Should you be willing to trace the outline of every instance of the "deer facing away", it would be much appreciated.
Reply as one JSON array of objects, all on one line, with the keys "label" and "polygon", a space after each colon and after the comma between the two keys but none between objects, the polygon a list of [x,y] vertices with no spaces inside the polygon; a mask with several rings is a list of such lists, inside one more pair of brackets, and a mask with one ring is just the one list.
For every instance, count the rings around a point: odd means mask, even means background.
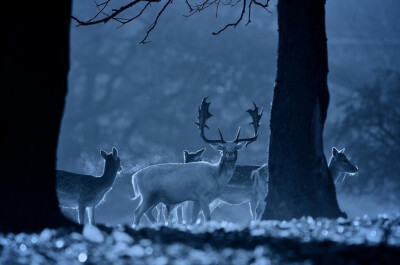
[{"label": "deer facing away", "polygon": [[206,220],[211,220],[209,205],[212,201],[218,197],[223,189],[228,183],[233,173],[237,158],[237,152],[249,144],[257,139],[260,115],[253,110],[247,110],[253,119],[253,124],[255,132],[253,137],[247,138],[240,138],[240,127],[234,141],[225,141],[220,130],[219,131],[220,139],[216,140],[207,139],[204,133],[204,127],[208,127],[205,122],[213,115],[208,110],[211,103],[204,98],[199,109],[198,124],[200,131],[200,136],[205,143],[209,143],[214,149],[221,152],[220,161],[216,164],[205,162],[159,164],[147,167],[135,173],[132,178],[132,181],[136,198],[141,198],[139,205],[136,209],[134,215],[134,225],[138,225],[141,217],[144,213],[153,223],[151,211],[160,201],[166,205],[172,205],[188,201],[194,201],[192,223],[196,221],[200,209],[202,210]]},{"label": "deer facing away", "polygon": [[100,177],[89,175],[78,174],[60,170],[56,170],[56,181],[57,185],[56,188],[60,206],[70,208],[76,208],[78,211],[78,222],[83,225],[85,210],[87,210],[90,225],[95,223],[94,214],[95,207],[103,201],[107,192],[111,190],[118,172],[122,170],[120,164],[120,160],[117,149],[113,146],[112,153],[107,154],[104,150],[99,151],[105,161],[104,172]]}]

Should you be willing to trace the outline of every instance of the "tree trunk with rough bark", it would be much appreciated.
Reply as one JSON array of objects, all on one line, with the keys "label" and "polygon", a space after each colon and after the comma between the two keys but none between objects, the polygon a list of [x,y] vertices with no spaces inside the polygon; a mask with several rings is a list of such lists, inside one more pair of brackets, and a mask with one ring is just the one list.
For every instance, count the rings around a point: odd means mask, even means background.
[{"label": "tree trunk with rough bark", "polygon": [[[52,1],[10,1],[1,19],[1,26],[2,41],[0,45],[1,62],[0,71],[0,104],[1,136],[0,215],[0,232],[37,231],[47,227],[51,228],[72,224],[60,213],[55,187],[55,172],[57,143],[67,89],[67,78],[69,67],[69,31],[71,8],[71,0],[58,1],[56,7]],[[48,8],[54,6],[54,11]]]},{"label": "tree trunk with rough bark", "polygon": [[273,219],[284,220],[306,216],[336,218],[340,216],[347,216],[339,208],[336,197],[336,192],[332,177],[328,169],[326,160],[323,150],[323,142],[322,135],[329,102],[329,93],[327,83],[328,66],[327,57],[327,42],[325,30],[325,0],[296,1],[292,0],[278,0],[278,20],[279,34],[278,57],[278,68],[271,113],[269,155],[269,192],[266,200],[267,205],[262,219]]}]

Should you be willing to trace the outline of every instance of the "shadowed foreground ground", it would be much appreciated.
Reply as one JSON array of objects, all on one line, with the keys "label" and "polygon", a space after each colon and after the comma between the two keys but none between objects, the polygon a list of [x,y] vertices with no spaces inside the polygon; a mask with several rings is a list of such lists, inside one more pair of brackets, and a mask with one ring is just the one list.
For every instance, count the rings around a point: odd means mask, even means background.
[{"label": "shadowed foreground ground", "polygon": [[73,231],[65,229],[52,230],[46,229],[39,234],[0,234],[0,264],[144,264],[270,264],[400,264],[400,215],[391,216],[381,215],[373,219],[366,217],[347,220],[340,218],[336,220],[304,218],[287,222],[272,221],[257,223],[245,228],[229,223],[210,222],[209,224],[190,227],[176,226],[172,228],[163,226],[145,227],[138,229],[131,229],[126,227],[110,228],[102,226],[99,228],[87,226],[81,231]]}]

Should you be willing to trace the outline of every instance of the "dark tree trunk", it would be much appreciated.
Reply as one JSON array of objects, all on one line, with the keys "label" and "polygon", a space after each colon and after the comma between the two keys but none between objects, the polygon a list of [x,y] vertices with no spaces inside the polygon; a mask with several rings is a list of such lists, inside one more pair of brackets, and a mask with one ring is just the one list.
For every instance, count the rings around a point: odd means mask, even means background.
[{"label": "dark tree trunk", "polygon": [[328,64],[327,59],[327,42],[325,30],[325,0],[296,1],[292,0],[279,0],[278,7],[279,44],[278,49],[278,70],[272,105],[270,126],[271,132],[269,150],[269,191],[266,201],[268,203],[262,219],[274,219],[283,220],[305,216],[334,218],[345,215],[340,209],[337,202],[335,187],[323,151],[322,135],[329,102],[329,93],[327,85]]},{"label": "dark tree trunk", "polygon": [[71,5],[71,1],[63,0],[54,5],[53,1],[10,1],[1,19],[1,34],[3,40],[0,45],[1,62],[0,71],[0,99],[1,138],[0,215],[0,232],[36,231],[47,227],[51,228],[71,224],[60,212],[55,189],[55,176],[56,152],[60,125],[63,113],[65,96],[67,91],[67,78],[69,67],[69,32]]}]

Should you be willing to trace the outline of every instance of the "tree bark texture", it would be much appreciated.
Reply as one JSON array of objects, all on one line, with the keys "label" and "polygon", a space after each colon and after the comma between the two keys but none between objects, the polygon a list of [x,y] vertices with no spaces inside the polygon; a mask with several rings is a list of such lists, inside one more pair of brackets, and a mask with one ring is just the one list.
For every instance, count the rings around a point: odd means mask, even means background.
[{"label": "tree bark texture", "polygon": [[1,27],[2,41],[0,45],[1,63],[0,67],[1,109],[0,113],[1,127],[1,146],[0,207],[0,232],[36,231],[47,227],[51,228],[70,224],[60,212],[55,187],[55,172],[57,143],[67,89],[67,77],[69,69],[69,32],[71,8],[71,1],[63,0],[54,5],[53,1],[11,1],[1,20]]},{"label": "tree bark texture", "polygon": [[323,149],[322,135],[329,102],[329,93],[327,83],[328,66],[327,57],[327,42],[325,30],[325,0],[298,1],[294,0],[278,0],[278,21],[279,33],[278,56],[278,67],[271,114],[270,127],[271,131],[269,149],[269,192],[266,200],[267,205],[262,219],[272,219],[285,220],[305,216],[334,218],[345,215],[339,208],[336,197],[336,192],[332,177],[328,169]]}]

